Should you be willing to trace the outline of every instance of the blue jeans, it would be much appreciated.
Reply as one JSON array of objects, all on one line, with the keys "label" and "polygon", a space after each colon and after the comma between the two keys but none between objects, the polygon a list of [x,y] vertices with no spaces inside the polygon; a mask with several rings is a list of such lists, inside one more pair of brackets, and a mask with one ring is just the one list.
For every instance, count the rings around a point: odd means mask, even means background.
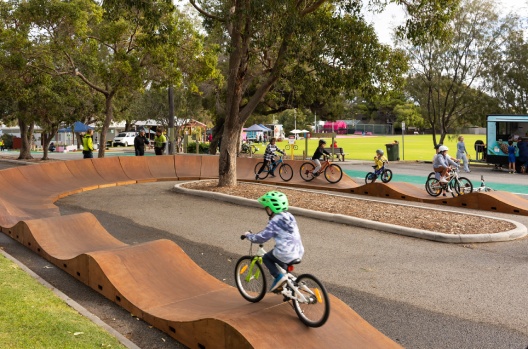
[{"label": "blue jeans", "polygon": [[91,151],[83,151],[83,158],[93,158],[93,152]]},{"label": "blue jeans", "polygon": [[272,250],[268,252],[263,256],[263,263],[265,264],[269,271],[271,275],[275,278],[279,275],[279,271],[275,264],[275,263],[279,264],[282,268],[286,270],[287,269],[287,265],[281,261],[276,258],[273,254],[273,250]]}]

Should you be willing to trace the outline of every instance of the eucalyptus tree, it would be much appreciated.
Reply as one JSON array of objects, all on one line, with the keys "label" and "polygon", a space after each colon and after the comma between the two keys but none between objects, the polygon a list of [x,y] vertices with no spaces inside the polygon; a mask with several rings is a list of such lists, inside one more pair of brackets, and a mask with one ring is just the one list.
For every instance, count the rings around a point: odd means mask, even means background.
[{"label": "eucalyptus tree", "polygon": [[[222,139],[220,153],[219,186],[236,186],[236,163],[237,145],[244,123],[281,79],[305,82],[304,86],[317,87],[307,92],[317,95],[318,91],[335,92],[360,90],[364,93],[378,93],[400,84],[400,77],[406,69],[405,59],[401,53],[379,43],[372,27],[366,24],[360,13],[361,3],[356,1],[333,1],[315,0],[311,1],[245,0],[236,1],[200,0],[189,1],[203,17],[205,26],[210,31],[221,31],[225,36],[225,48],[227,63],[227,82]],[[420,28],[413,27],[413,31],[420,32]],[[417,0],[407,4],[419,4]],[[298,82],[293,86],[303,86]],[[441,1],[448,4],[452,1]]]},{"label": "eucalyptus tree", "polygon": [[414,45],[411,40],[403,41],[407,45],[411,63],[411,68],[407,84],[410,97],[419,105],[422,113],[428,125],[433,131],[433,144],[443,143],[446,136],[450,129],[456,129],[467,124],[486,97],[484,79],[487,68],[485,58],[489,52],[500,50],[507,25],[500,17],[493,1],[487,0],[465,0],[460,5],[452,19],[447,26],[450,35],[438,37],[431,35]]},{"label": "eucalyptus tree", "polygon": [[23,18],[19,18],[17,11],[18,1],[2,1],[0,5],[0,98],[1,118],[4,123],[17,123],[20,129],[21,141],[21,147],[19,159],[31,159],[31,143],[35,126],[35,112],[39,107],[37,100],[41,87],[45,86],[47,82],[42,74],[29,68],[29,64],[36,56],[30,38],[31,26]]},{"label": "eucalyptus tree", "polygon": [[144,2],[113,0],[102,2],[102,6],[90,0],[79,0],[67,2],[56,0],[28,0],[24,7],[31,18],[37,33],[42,39],[49,41],[54,60],[50,62],[40,62],[38,68],[54,75],[71,75],[78,78],[91,88],[104,96],[105,100],[98,157],[103,157],[105,152],[106,135],[114,118],[114,100],[125,94],[159,84],[180,84],[185,74],[191,82],[214,71],[214,61],[198,42],[201,40],[199,35],[176,10],[171,1],[159,0]]},{"label": "eucalyptus tree", "polygon": [[[528,114],[528,77],[526,73],[528,70],[528,44],[525,33],[525,24],[526,18],[520,18],[516,15],[510,15],[507,20],[511,23],[505,35],[505,40],[498,50],[490,50],[484,58],[487,68],[485,76],[485,84],[488,92],[498,101],[501,111],[514,114]],[[488,114],[498,112],[492,109]]]}]

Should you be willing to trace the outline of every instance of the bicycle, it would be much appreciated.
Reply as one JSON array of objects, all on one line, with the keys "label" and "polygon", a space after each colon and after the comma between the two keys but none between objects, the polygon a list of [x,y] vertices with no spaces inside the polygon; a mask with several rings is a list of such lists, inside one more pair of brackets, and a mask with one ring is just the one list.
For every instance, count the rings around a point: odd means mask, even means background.
[{"label": "bicycle", "polygon": [[311,162],[306,162],[301,165],[300,170],[300,175],[302,179],[308,182],[312,180],[320,174],[323,173],[326,180],[330,183],[335,183],[339,182],[342,178],[343,174],[342,170],[340,166],[335,164],[331,164],[326,155],[322,164],[318,174],[314,175],[313,170],[315,169],[315,165]]},{"label": "bicycle", "polygon": [[241,146],[241,153],[246,154],[253,154],[259,151],[259,149],[254,145],[250,143],[249,144],[244,142]]},{"label": "bicycle", "polygon": [[293,176],[293,171],[292,167],[288,164],[284,163],[281,155],[278,160],[266,165],[263,170],[260,174],[258,172],[262,166],[264,162],[262,161],[257,163],[254,169],[255,175],[258,175],[258,179],[264,179],[268,177],[270,173],[273,173],[278,167],[279,175],[282,180],[287,182],[291,180]]},{"label": "bicycle", "polygon": [[[300,320],[307,326],[312,327],[319,327],[325,324],[328,319],[330,312],[330,301],[326,290],[323,284],[314,276],[310,274],[303,274],[296,277],[292,273],[295,264],[302,262],[298,259],[291,262],[287,265],[287,272],[276,263],[281,273],[287,275],[287,279],[283,285],[273,292],[278,295],[283,295],[284,302],[290,302]],[[255,255],[252,254],[252,249],[253,243],[250,243],[250,248],[249,255],[241,257],[237,262],[235,268],[235,280],[237,288],[244,299],[250,302],[256,303],[263,299],[265,295],[267,287],[267,283],[262,264],[262,258],[266,252],[263,247],[263,244],[259,244],[259,248]],[[244,240],[246,236],[242,235],[240,239]]]},{"label": "bicycle", "polygon": [[425,184],[425,188],[429,195],[434,196],[439,196],[444,190],[451,193],[453,197],[461,195],[466,195],[473,192],[473,184],[468,178],[459,176],[459,169],[455,167],[450,169],[448,173],[447,182],[443,183],[436,179],[436,172],[431,172],[428,177]]},{"label": "bicycle", "polygon": [[[366,184],[370,183],[374,183],[378,177],[381,177],[381,179],[383,183],[387,183],[391,181],[393,175],[391,170],[386,168],[386,166],[387,162],[384,162],[383,166],[379,169],[372,172],[367,173],[366,177],[365,178],[365,182]],[[377,166],[371,166],[375,169],[376,169]]]},{"label": "bicycle", "polygon": [[488,192],[493,191],[495,190],[491,188],[487,186],[486,186],[483,175],[481,175],[481,183],[480,187],[475,188],[474,191],[477,192]]}]

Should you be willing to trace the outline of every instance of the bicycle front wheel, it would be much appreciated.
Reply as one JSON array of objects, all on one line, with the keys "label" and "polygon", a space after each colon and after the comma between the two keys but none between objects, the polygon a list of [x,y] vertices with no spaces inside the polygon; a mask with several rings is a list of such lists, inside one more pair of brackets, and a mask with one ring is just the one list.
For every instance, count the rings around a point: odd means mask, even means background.
[{"label": "bicycle front wheel", "polygon": [[288,181],[292,179],[293,175],[293,171],[292,167],[288,164],[283,163],[279,168],[279,174],[282,180],[284,181]]},{"label": "bicycle front wheel", "polygon": [[460,195],[465,195],[469,194],[473,191],[473,187],[472,183],[468,178],[464,177],[460,177],[457,182],[455,182],[454,188],[457,194]]},{"label": "bicycle front wheel", "polygon": [[335,183],[339,182],[342,178],[343,174],[342,170],[340,166],[335,164],[331,164],[329,165],[328,165],[324,172],[325,177],[327,181],[331,183]]},{"label": "bicycle front wheel", "polygon": [[384,170],[381,176],[381,179],[383,183],[387,183],[391,181],[393,175],[391,170],[389,169],[385,169],[387,170]]},{"label": "bicycle front wheel", "polygon": [[255,257],[249,256],[242,256],[237,262],[235,268],[235,279],[236,285],[241,295],[249,302],[259,302],[264,296],[266,292],[266,280],[262,266]]},{"label": "bicycle front wheel", "polygon": [[309,274],[303,274],[297,278],[296,282],[299,292],[304,296],[305,300],[301,300],[299,295],[295,300],[293,298],[294,308],[300,320],[306,325],[310,327],[319,327],[325,324],[330,314],[330,301],[326,290],[322,283],[315,277]]},{"label": "bicycle front wheel", "polygon": [[306,181],[310,181],[314,179],[313,172],[313,171],[315,167],[313,163],[309,162],[306,162],[302,164],[300,168],[300,175],[302,179]]},{"label": "bicycle front wheel", "polygon": [[435,197],[439,196],[442,192],[443,189],[439,181],[434,177],[429,177],[431,178],[428,178],[425,184],[425,188],[428,194]]},{"label": "bicycle front wheel", "polygon": [[376,173],[370,172],[365,176],[365,182],[366,184],[373,183],[377,178],[375,174]]},{"label": "bicycle front wheel", "polygon": [[269,173],[269,165],[265,165],[262,172],[259,175],[258,172],[263,164],[263,162],[259,162],[255,167],[255,171],[254,169],[256,176],[258,173],[259,179],[264,179],[268,177]]}]

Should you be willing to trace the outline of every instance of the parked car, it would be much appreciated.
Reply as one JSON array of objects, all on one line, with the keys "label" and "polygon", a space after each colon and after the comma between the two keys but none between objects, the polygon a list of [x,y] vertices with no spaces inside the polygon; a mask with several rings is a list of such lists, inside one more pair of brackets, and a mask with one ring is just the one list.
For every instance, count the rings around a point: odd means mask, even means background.
[{"label": "parked car", "polygon": [[134,144],[134,139],[138,133],[134,132],[121,132],[113,139],[114,146],[119,145],[125,146],[126,147]]}]

